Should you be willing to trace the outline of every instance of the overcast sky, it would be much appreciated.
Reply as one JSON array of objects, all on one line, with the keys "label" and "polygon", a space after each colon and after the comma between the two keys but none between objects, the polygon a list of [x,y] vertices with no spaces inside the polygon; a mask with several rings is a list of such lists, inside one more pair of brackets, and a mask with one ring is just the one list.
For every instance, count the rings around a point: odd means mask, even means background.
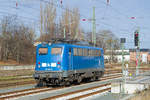
[{"label": "overcast sky", "polygon": [[[118,38],[125,37],[127,40],[126,47],[129,48],[134,48],[134,32],[139,26],[140,32],[140,44],[141,48],[150,48],[150,31],[149,33],[150,27],[150,0],[109,0],[109,4],[107,6],[107,0],[62,0],[62,6],[64,7],[75,8],[79,8],[79,9],[81,16],[80,26],[87,32],[88,31],[92,31],[92,22],[88,21],[82,21],[82,19],[91,19],[92,17],[93,9],[92,11],[93,6],[95,6],[96,18],[96,31],[107,29],[112,31]],[[34,26],[37,30],[37,35],[39,35],[38,28],[39,30],[39,20],[40,6],[40,2],[45,3],[39,0],[0,0],[0,19],[1,19],[6,15],[12,15],[10,14],[18,15],[22,20],[25,24],[29,24]],[[57,9],[57,20],[61,15],[61,14],[64,10],[61,6],[60,0],[54,0],[57,5],[56,7]],[[16,1],[18,5],[16,6]],[[46,1],[48,0],[43,0]]]}]

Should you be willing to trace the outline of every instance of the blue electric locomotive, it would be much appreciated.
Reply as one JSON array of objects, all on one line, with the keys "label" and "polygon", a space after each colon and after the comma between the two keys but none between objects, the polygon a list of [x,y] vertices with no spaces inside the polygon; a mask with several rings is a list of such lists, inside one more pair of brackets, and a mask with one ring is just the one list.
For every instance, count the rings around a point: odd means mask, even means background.
[{"label": "blue electric locomotive", "polygon": [[34,77],[39,83],[47,84],[51,84],[56,85],[56,84],[60,85],[69,84],[74,81],[78,82],[79,84],[84,78],[88,78],[92,80],[96,80],[100,78],[103,75],[104,71],[104,53],[102,48],[93,47],[87,46],[76,45],[64,43],[51,43],[53,44],[47,43],[43,43],[38,45],[37,44],[36,55],[36,63]]}]

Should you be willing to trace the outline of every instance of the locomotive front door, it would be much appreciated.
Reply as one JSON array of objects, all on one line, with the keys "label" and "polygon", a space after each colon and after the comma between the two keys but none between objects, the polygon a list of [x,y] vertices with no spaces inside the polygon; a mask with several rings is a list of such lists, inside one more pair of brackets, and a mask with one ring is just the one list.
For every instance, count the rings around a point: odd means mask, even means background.
[{"label": "locomotive front door", "polygon": [[69,50],[69,70],[73,70],[73,51],[70,47]]}]

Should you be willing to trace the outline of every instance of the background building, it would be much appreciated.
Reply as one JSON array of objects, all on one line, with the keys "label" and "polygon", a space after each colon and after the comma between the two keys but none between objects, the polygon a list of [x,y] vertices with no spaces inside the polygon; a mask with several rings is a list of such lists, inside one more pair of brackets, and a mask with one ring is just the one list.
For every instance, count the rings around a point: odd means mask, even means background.
[{"label": "background building", "polygon": [[[105,53],[104,58],[106,61],[107,62],[111,62],[112,61],[117,63],[121,63],[122,61],[122,50],[112,50],[114,51],[110,50],[106,50]],[[129,50],[124,50],[124,61],[125,61],[129,62],[130,60],[130,55]]]},{"label": "background building", "polygon": [[[150,49],[140,49],[140,62],[143,63],[150,63]],[[136,62],[136,50],[134,49],[130,49],[130,62]]]}]

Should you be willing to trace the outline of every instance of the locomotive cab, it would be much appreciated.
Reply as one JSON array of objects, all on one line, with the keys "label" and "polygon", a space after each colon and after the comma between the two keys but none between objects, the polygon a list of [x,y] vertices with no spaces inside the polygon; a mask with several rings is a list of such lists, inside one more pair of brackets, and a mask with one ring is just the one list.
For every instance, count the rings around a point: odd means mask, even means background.
[{"label": "locomotive cab", "polygon": [[36,70],[43,71],[61,71],[61,62],[62,58],[61,60],[62,52],[62,47],[53,47],[49,46],[47,47],[39,47],[37,51],[38,51],[37,54],[36,69]]},{"label": "locomotive cab", "polygon": [[60,45],[52,44],[51,45],[47,44],[41,44],[37,46],[36,59],[36,63],[34,77],[37,81],[45,81],[47,83],[53,83],[51,82],[55,83],[56,79],[57,81],[59,80],[63,77],[65,77],[65,75],[63,73],[63,55],[64,47]]}]

